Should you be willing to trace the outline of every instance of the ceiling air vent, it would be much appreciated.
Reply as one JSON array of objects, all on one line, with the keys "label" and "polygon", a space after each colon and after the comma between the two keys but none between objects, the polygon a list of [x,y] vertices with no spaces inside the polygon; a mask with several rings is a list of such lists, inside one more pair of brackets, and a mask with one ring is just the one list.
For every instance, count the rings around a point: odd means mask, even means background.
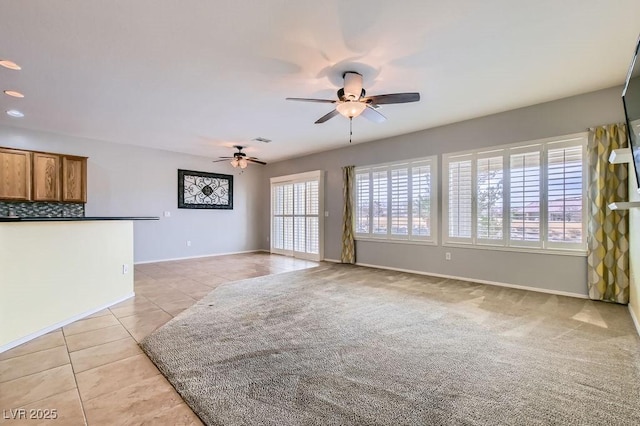
[{"label": "ceiling air vent", "polygon": [[256,137],[258,138],[254,138],[253,141],[254,141],[265,143],[269,143],[273,141],[270,139],[265,138],[261,137]]}]

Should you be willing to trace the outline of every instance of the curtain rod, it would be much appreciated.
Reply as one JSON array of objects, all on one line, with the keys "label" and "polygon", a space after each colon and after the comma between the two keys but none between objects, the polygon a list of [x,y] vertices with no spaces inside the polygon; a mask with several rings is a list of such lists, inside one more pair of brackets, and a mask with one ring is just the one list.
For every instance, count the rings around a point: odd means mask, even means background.
[{"label": "curtain rod", "polygon": [[624,122],[618,122],[614,123],[610,123],[593,126],[586,128],[587,131],[590,131],[598,127],[603,127],[613,125],[626,125],[626,123]]}]

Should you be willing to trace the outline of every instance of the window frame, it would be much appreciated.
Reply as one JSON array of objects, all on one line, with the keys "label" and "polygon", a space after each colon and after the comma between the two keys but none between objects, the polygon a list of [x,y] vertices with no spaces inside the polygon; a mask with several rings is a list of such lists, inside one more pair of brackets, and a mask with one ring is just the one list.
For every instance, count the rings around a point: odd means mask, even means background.
[{"label": "window frame", "polygon": [[[586,255],[588,237],[587,232],[587,200],[586,189],[589,177],[589,171],[587,165],[587,132],[573,134],[536,140],[443,154],[442,163],[443,176],[442,187],[442,236],[443,246],[454,246],[490,249],[497,250],[560,254],[582,256]],[[560,242],[550,241],[548,234],[549,204],[548,172],[549,168],[548,157],[549,150],[580,146],[582,150],[582,239],[581,243]],[[525,154],[531,152],[538,152],[540,161],[539,183],[540,193],[539,229],[540,241],[512,240],[511,235],[511,163],[512,155]],[[477,211],[478,186],[477,173],[477,160],[481,158],[489,158],[502,155],[503,175],[502,195],[503,233],[501,239],[478,239],[477,224],[478,220]],[[471,215],[471,238],[449,237],[449,164],[467,158],[471,160],[471,184],[472,188]]]},{"label": "window frame", "polygon": [[[411,244],[432,245],[438,245],[439,224],[438,219],[438,191],[439,187],[438,176],[438,156],[434,155],[407,160],[396,161],[364,166],[357,166],[354,173],[353,206],[354,206],[353,225],[354,238],[357,240]],[[429,166],[430,195],[429,208],[430,236],[413,235],[413,184],[414,168],[425,166]],[[407,169],[407,235],[392,233],[393,218],[392,213],[393,190],[392,170],[400,170]],[[373,173],[382,171],[386,173],[386,233],[373,233],[374,219],[372,206],[374,194],[373,187]],[[356,222],[360,216],[358,214],[358,175],[368,174],[368,188],[369,202],[368,217],[369,231],[365,233],[357,231]]]}]

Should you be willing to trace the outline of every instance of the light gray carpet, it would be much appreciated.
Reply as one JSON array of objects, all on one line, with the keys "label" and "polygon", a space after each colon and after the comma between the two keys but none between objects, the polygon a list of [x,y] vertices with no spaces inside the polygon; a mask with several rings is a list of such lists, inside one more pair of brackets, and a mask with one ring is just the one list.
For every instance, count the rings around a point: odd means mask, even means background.
[{"label": "light gray carpet", "polygon": [[235,282],[220,287],[144,340],[141,346],[202,420],[208,424],[313,425],[317,424],[444,425],[537,425],[541,424],[612,425],[640,425],[640,344],[627,310],[623,306],[423,276],[344,265],[324,265],[317,268]]}]

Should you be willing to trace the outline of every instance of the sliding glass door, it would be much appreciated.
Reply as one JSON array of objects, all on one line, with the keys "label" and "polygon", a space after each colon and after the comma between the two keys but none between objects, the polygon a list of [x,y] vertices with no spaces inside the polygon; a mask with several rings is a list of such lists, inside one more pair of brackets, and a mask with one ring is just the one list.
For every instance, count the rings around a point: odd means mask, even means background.
[{"label": "sliding glass door", "polygon": [[323,256],[322,231],[323,220],[322,209],[322,171],[301,174],[271,178],[271,252],[286,255],[313,260],[322,260]]}]

